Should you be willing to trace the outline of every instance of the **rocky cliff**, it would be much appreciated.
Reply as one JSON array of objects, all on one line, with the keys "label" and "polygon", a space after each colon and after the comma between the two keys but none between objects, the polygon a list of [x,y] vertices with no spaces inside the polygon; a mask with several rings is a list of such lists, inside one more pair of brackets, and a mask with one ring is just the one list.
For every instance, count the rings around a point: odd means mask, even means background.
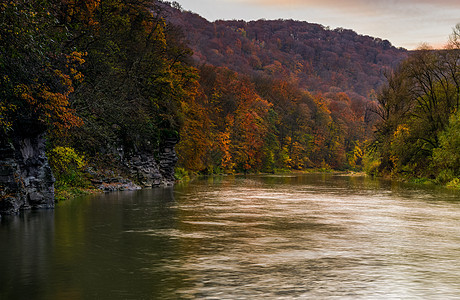
[{"label": "rocky cliff", "polygon": [[44,134],[30,136],[26,135],[17,136],[11,140],[1,139],[0,144],[0,214],[13,214],[18,212],[23,209],[54,208],[54,178],[45,153],[45,141]]},{"label": "rocky cliff", "polygon": [[101,174],[93,173],[94,178],[92,181],[95,187],[106,192],[129,190],[133,190],[143,188],[148,188],[173,185],[175,181],[174,170],[176,163],[178,159],[174,148],[178,141],[174,138],[170,138],[165,140],[161,143],[158,155],[147,151],[140,151],[130,155],[126,155],[120,146],[117,151],[125,176],[116,175],[113,170]]},{"label": "rocky cliff", "polygon": [[[0,214],[14,214],[25,209],[54,208],[54,178],[45,153],[45,138],[43,133],[38,135],[17,137],[12,140],[0,139]],[[103,173],[94,172],[92,181],[95,187],[106,192],[139,189],[143,187],[156,187],[175,184],[174,169],[177,159],[174,147],[177,142],[177,139],[167,139],[161,144],[158,155],[146,152],[140,152],[128,157],[120,156],[120,162],[127,171],[128,178],[117,175],[113,170]]]}]

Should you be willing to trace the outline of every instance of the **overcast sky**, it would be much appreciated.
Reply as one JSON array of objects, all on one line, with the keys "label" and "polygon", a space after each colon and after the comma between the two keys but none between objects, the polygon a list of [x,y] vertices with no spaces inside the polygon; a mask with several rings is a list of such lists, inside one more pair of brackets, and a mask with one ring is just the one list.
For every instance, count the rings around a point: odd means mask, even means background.
[{"label": "overcast sky", "polygon": [[453,27],[460,22],[460,0],[310,0],[176,0],[184,9],[194,12],[211,21],[218,19],[228,20],[235,19],[252,20],[263,19],[289,19],[300,20],[329,26],[333,29],[339,27],[350,29],[362,34],[389,40],[395,46],[410,49],[415,49],[423,43],[427,43],[436,48],[443,46],[447,41]]}]

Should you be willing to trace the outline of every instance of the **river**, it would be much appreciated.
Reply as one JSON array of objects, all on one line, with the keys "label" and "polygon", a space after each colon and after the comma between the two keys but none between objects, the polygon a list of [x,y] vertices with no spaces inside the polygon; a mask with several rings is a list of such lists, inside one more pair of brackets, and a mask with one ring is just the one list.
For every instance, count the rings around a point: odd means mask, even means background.
[{"label": "river", "polygon": [[343,176],[336,174],[308,174],[304,175],[225,176],[199,180],[169,188],[163,188],[89,196],[61,203],[53,210],[25,212],[18,216],[3,216],[0,227],[0,299],[389,299],[460,299],[460,193],[446,189],[400,183],[356,176]]}]

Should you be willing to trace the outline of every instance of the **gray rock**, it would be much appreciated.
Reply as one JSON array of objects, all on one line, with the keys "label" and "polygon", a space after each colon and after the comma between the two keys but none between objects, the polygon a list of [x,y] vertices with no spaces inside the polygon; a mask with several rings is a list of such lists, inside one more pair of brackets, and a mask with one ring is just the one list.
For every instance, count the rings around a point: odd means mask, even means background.
[{"label": "gray rock", "polygon": [[17,136],[11,141],[7,141],[4,138],[0,143],[0,214],[17,214],[21,209],[54,208],[54,184],[55,180],[45,154],[45,138],[44,133],[30,136]]},{"label": "gray rock", "polygon": [[144,187],[156,187],[164,185],[173,185],[175,181],[174,170],[176,163],[178,159],[173,147],[179,142],[175,139],[169,139],[164,141],[160,147],[160,152],[157,159],[153,153],[141,152],[131,156],[125,156],[123,161],[126,168],[129,170],[128,173],[133,175],[134,179]]}]

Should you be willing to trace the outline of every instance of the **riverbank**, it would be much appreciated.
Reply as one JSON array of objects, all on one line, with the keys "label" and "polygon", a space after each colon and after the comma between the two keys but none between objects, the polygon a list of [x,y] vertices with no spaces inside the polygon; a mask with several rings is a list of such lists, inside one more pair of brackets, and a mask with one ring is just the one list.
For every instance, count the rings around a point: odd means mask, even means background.
[{"label": "riverbank", "polygon": [[279,169],[272,172],[262,172],[234,173],[230,173],[208,174],[199,174],[191,172],[181,168],[177,168],[175,172],[176,182],[181,183],[185,183],[191,181],[195,179],[203,178],[211,176],[233,176],[256,175],[278,175],[301,174],[328,173],[330,173],[347,176],[371,176],[362,171],[353,171],[349,170],[345,171],[321,168],[314,168],[302,170]]},{"label": "riverbank", "polygon": [[385,174],[379,173],[377,174],[368,175],[373,177],[382,178],[388,180],[396,181],[400,182],[411,183],[421,185],[429,185],[451,189],[460,190],[460,178],[455,178],[451,180],[447,181],[443,183],[436,179],[432,179],[424,177],[415,177],[408,174]]}]

